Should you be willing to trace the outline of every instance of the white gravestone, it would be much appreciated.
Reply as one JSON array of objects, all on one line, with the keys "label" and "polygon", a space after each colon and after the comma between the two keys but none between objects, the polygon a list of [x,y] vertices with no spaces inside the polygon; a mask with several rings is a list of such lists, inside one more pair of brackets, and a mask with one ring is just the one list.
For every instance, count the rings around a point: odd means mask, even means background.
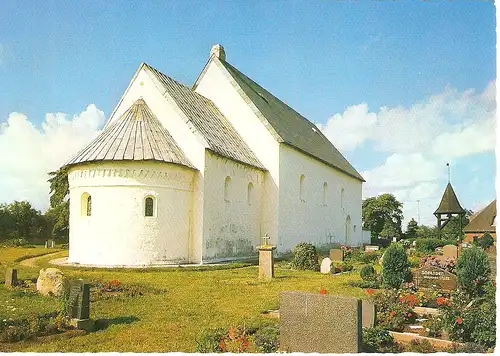
[{"label": "white gravestone", "polygon": [[332,260],[329,258],[327,257],[322,260],[322,261],[320,269],[320,272],[324,274],[328,274],[331,273],[331,266]]}]

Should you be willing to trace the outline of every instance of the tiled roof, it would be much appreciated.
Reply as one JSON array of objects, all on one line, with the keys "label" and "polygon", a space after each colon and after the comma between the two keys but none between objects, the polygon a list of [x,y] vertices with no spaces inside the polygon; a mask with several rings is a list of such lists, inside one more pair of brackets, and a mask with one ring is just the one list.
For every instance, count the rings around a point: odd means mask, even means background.
[{"label": "tiled roof", "polygon": [[108,127],[95,139],[66,164],[66,166],[88,162],[103,161],[143,161],[147,160],[154,161],[172,163],[194,168],[187,158],[166,129],[162,126],[146,104],[144,100],[139,99],[117,120]]},{"label": "tiled roof", "polygon": [[227,119],[214,104],[213,102],[148,65],[144,63],[144,66],[154,77],[163,88],[167,94],[171,97],[193,126],[203,137],[206,141],[210,150],[217,154],[248,165],[262,169],[266,169],[265,168]]},{"label": "tiled roof", "polygon": [[447,185],[439,206],[433,214],[464,214],[465,210],[461,206],[453,189],[449,182]]},{"label": "tiled roof", "polygon": [[494,232],[496,231],[494,223],[496,216],[496,199],[491,202],[491,203],[476,214],[472,216],[468,224],[463,228],[464,232]]},{"label": "tiled roof", "polygon": [[355,178],[364,181],[362,177],[315,125],[238,70],[230,64],[223,60],[215,59],[216,63],[221,64],[229,73],[236,83],[236,88],[248,103],[254,105],[254,110],[278,142],[285,143],[334,167]]}]

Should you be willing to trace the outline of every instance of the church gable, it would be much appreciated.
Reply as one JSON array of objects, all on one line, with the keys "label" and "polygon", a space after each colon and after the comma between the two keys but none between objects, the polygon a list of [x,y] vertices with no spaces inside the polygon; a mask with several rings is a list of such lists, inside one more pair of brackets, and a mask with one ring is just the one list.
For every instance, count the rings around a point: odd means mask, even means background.
[{"label": "church gable", "polygon": [[225,55],[221,57],[213,54],[194,85],[195,90],[210,64],[214,63],[225,72],[227,78],[262,122],[277,142],[287,144],[302,152],[315,158],[359,180],[364,181],[363,177],[352,166],[315,125],[238,70],[225,60]]}]

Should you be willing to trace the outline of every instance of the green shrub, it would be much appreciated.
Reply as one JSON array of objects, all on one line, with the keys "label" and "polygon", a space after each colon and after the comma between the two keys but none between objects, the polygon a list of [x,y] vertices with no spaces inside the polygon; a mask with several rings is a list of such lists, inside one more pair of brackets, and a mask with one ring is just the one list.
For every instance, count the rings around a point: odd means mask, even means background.
[{"label": "green shrub", "polygon": [[425,238],[421,239],[417,239],[416,241],[416,245],[415,247],[418,252],[423,253],[432,253],[434,252],[436,248],[451,244],[456,246],[456,241],[454,240],[444,240],[433,238]]},{"label": "green shrub", "polygon": [[220,345],[222,339],[226,336],[227,332],[224,328],[217,328],[215,329],[205,329],[200,333],[196,339],[196,347],[195,352],[200,353],[217,353],[223,351]]},{"label": "green shrub", "polygon": [[377,277],[376,271],[372,265],[365,265],[361,268],[360,273],[360,277],[365,281],[371,281],[376,279]]},{"label": "green shrub", "polygon": [[259,352],[266,353],[276,353],[279,345],[279,326],[266,326],[257,330],[254,336],[254,341],[257,348]]},{"label": "green shrub", "polygon": [[314,245],[307,243],[299,243],[292,250],[293,254],[293,258],[291,264],[293,269],[304,270],[311,270],[315,271],[319,270],[318,258],[317,255],[316,250]]},{"label": "green shrub", "polygon": [[481,293],[488,279],[490,272],[490,266],[487,255],[482,249],[475,247],[464,249],[457,262],[456,270],[457,274],[457,283],[460,289],[464,290],[470,295],[477,295]]},{"label": "green shrub", "polygon": [[351,271],[353,270],[353,266],[352,263],[348,262],[349,261],[344,261],[344,263],[343,261],[341,265],[342,267],[342,271],[345,272]]},{"label": "green shrub", "polygon": [[392,288],[399,288],[401,284],[409,279],[410,275],[408,259],[404,248],[397,244],[392,244],[386,251],[383,258],[382,267],[382,281],[384,286]]},{"label": "green shrub", "polygon": [[362,338],[363,340],[362,352],[369,353],[397,353],[402,351],[400,345],[394,342],[394,340],[387,330],[377,327],[373,328],[363,328]]},{"label": "green shrub", "polygon": [[350,286],[364,289],[369,289],[367,288],[374,289],[379,289],[381,286],[380,281],[378,278],[374,280],[353,281],[349,282],[349,284]]},{"label": "green shrub", "polygon": [[479,239],[478,244],[481,248],[486,249],[487,249],[493,245],[494,241],[493,237],[487,232]]},{"label": "green shrub", "polygon": [[437,352],[433,345],[427,340],[419,340],[415,339],[411,341],[410,342],[404,349],[405,352],[424,353],[433,353]]},{"label": "green shrub", "polygon": [[378,251],[372,251],[366,252],[360,255],[359,262],[366,264],[372,264],[377,262],[380,257],[382,253],[379,249]]},{"label": "green shrub", "polygon": [[469,342],[464,344],[460,344],[454,343],[451,347],[446,350],[446,352],[451,353],[486,353],[488,349],[484,346],[475,343]]}]

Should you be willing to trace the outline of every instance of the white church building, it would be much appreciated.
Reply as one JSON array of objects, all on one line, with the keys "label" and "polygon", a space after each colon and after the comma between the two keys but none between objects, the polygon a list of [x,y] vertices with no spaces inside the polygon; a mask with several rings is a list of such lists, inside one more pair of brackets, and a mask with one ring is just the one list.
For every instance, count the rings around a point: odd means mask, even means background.
[{"label": "white church building", "polygon": [[141,266],[145,265],[212,262],[253,255],[266,233],[279,252],[289,251],[299,242],[310,242],[317,246],[333,243],[360,245],[363,239],[361,216],[363,178],[315,125],[228,63],[222,46],[215,45],[203,70],[191,88],[181,84],[145,63],[141,64],[100,135],[66,164],[70,189],[70,225],[69,262],[87,265],[110,266]]}]

